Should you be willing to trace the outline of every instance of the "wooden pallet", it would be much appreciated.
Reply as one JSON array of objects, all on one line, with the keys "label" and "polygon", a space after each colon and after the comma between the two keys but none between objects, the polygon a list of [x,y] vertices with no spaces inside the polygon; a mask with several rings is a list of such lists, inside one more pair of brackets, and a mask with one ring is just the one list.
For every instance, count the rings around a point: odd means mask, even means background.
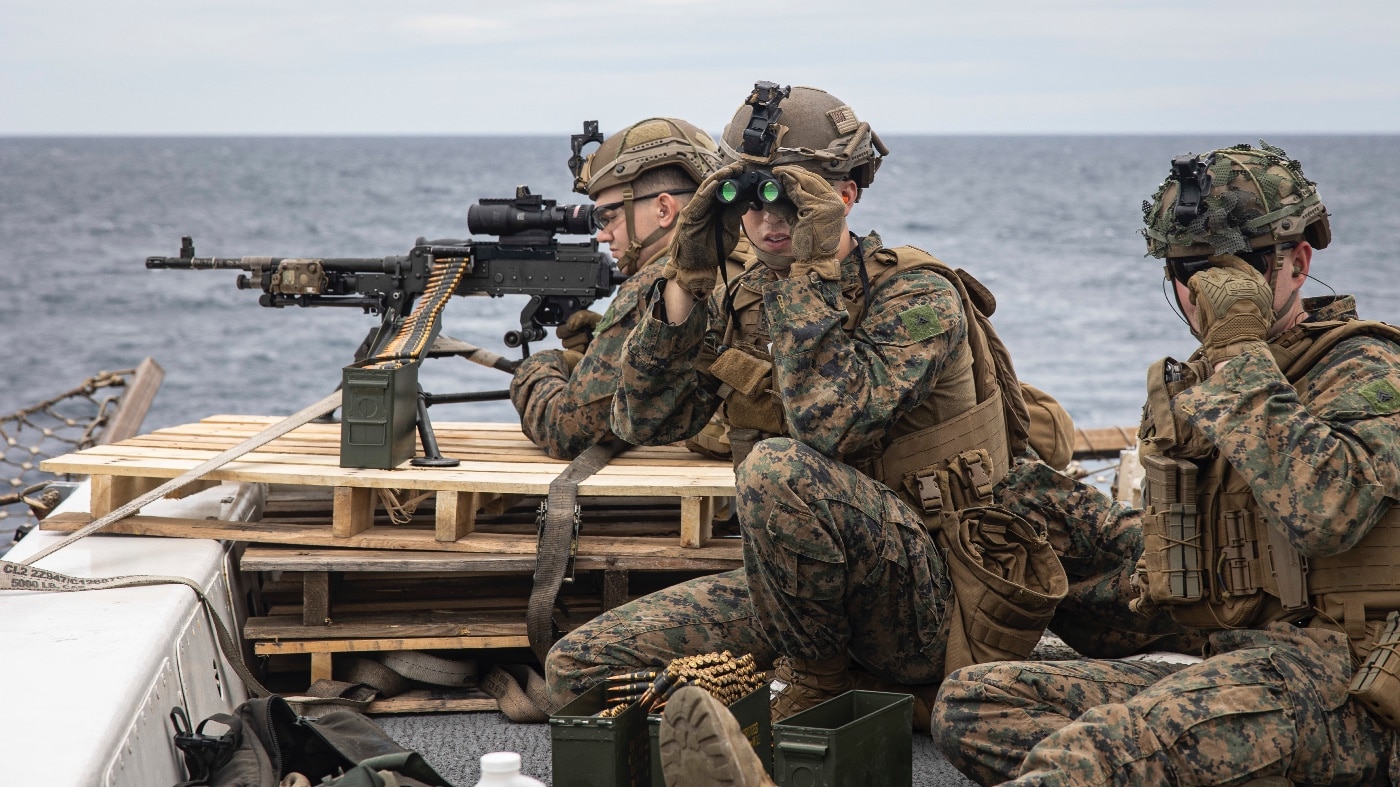
[{"label": "wooden pallet", "polygon": [[[456,468],[416,468],[406,463],[394,471],[339,467],[340,425],[310,423],[208,474],[209,481],[237,481],[319,486],[333,489],[334,505],[328,533],[337,539],[349,539],[373,529],[380,490],[394,491],[399,498],[426,491],[434,500],[434,539],[443,544],[458,542],[474,533],[478,511],[495,495],[542,495],[568,463],[549,458],[526,438],[515,423],[435,423],[435,431],[443,455],[461,460]],[[277,420],[271,417],[222,415],[46,460],[42,469],[56,473],[78,473],[92,475],[92,515],[101,516],[242,441]],[[696,548],[710,539],[717,500],[734,496],[734,476],[730,463],[703,458],[677,446],[631,448],[578,486],[579,501],[587,508],[589,497],[665,498],[680,503],[680,543]]]},{"label": "wooden pallet", "polygon": [[[259,656],[308,656],[310,663],[309,682],[334,676],[337,655],[407,650],[455,650],[468,659],[488,651],[529,648],[525,617],[533,559],[498,555],[260,546],[252,545],[240,556],[240,570],[261,576],[260,613],[247,619],[242,633]],[[578,582],[566,586],[559,600],[568,617],[559,621],[568,630],[645,590],[672,584],[676,577],[657,577],[658,563],[651,558],[583,557],[578,560]],[[475,705],[495,706],[479,696],[440,691],[424,697],[395,697],[371,708],[377,712],[480,709]],[[629,572],[638,570],[653,580],[649,588],[629,588]],[[743,564],[737,553],[732,559],[715,562],[711,570],[733,568]],[[692,562],[685,564],[687,577],[703,572]]]}]

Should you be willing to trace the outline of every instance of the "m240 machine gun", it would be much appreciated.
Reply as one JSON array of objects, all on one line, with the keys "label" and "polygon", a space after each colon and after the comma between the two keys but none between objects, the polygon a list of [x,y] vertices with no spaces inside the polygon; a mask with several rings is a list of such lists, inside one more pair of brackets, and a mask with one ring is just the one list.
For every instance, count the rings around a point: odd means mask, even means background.
[{"label": "m240 machine gun", "polygon": [[[357,307],[382,316],[342,375],[341,467],[390,469],[415,455],[415,428],[426,455],[411,462],[419,466],[454,466],[459,462],[440,456],[427,413],[429,404],[469,401],[485,398],[473,393],[437,395],[424,393],[418,383],[418,369],[439,334],[441,312],[452,295],[529,295],[518,329],[507,332],[503,342],[529,356],[529,342],[545,338],[545,326],[560,325],[574,313],[611,294],[622,279],[608,253],[599,251],[597,241],[559,243],[555,234],[590,234],[593,230],[591,205],[559,205],[519,186],[515,198],[481,199],[467,211],[470,233],[496,236],[494,241],[418,239],[407,255],[372,258],[197,257],[191,237],[183,238],[179,257],[147,257],[146,268],[191,269],[235,269],[245,271],[236,281],[238,289],[262,289],[259,303],[266,307]],[[502,359],[498,366],[510,371],[514,365]]]}]

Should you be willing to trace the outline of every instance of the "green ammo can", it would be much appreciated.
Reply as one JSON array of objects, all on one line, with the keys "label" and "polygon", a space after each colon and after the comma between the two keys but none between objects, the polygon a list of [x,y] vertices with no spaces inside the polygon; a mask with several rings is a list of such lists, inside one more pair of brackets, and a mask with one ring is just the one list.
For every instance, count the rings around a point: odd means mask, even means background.
[{"label": "green ammo can", "polygon": [[639,706],[633,706],[614,717],[606,718],[593,715],[604,709],[606,684],[602,683],[585,692],[549,718],[554,787],[646,787],[650,778],[646,718]]},{"label": "green ammo can", "polygon": [[[763,763],[765,771],[771,775],[773,771],[773,736],[769,687],[766,683],[728,707]],[[648,716],[650,747],[650,787],[666,787],[661,768],[659,734],[662,715]]]},{"label": "green ammo can", "polygon": [[851,691],[794,715],[772,726],[775,743],[774,777],[777,784],[787,787],[841,787],[845,785],[861,785],[865,787],[908,787],[912,782],[912,695],[855,690]]},{"label": "green ammo can", "polygon": [[342,375],[342,412],[340,466],[347,468],[393,469],[415,455],[418,391],[418,365],[417,361],[405,364],[379,364],[377,368],[367,368],[367,364],[359,363],[344,367]]}]

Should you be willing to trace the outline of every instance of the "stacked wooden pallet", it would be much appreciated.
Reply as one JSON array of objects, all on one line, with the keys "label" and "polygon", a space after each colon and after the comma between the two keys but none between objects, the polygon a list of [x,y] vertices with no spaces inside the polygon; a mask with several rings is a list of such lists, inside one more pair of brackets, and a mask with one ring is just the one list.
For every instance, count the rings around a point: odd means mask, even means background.
[{"label": "stacked wooden pallet", "polygon": [[[104,532],[234,540],[249,543],[240,567],[262,578],[263,601],[243,629],[259,656],[309,655],[311,680],[338,675],[336,655],[415,650],[494,651],[526,648],[524,606],[535,565],[536,507],[566,463],[548,458],[512,424],[438,423],[435,429],[443,455],[462,460],[456,468],[347,469],[339,467],[339,427],[335,424],[308,424],[209,474],[209,481],[268,483],[273,491],[262,520],[249,523],[134,516],[112,524]],[[731,569],[743,564],[738,538],[715,538],[714,517],[733,494],[733,473],[728,463],[705,459],[678,447],[632,448],[579,486],[581,521],[575,581],[561,595],[561,626],[572,627],[637,594],[682,577]],[[45,470],[90,474],[93,485],[92,515],[65,515],[44,520],[46,530],[73,530],[229,448],[277,420],[264,417],[218,416],[49,460]],[[495,707],[490,699],[445,697],[439,692],[422,701],[379,703],[378,711]]]}]

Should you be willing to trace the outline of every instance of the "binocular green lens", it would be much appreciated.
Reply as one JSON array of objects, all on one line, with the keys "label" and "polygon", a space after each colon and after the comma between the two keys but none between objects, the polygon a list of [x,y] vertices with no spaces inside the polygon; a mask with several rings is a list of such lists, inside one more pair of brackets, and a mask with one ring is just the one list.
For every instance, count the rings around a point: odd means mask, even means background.
[{"label": "binocular green lens", "polygon": [[763,204],[773,204],[783,197],[783,191],[780,182],[770,173],[760,170],[752,170],[742,173],[739,177],[722,181],[715,193],[718,202],[728,205],[746,201],[757,207]]}]

